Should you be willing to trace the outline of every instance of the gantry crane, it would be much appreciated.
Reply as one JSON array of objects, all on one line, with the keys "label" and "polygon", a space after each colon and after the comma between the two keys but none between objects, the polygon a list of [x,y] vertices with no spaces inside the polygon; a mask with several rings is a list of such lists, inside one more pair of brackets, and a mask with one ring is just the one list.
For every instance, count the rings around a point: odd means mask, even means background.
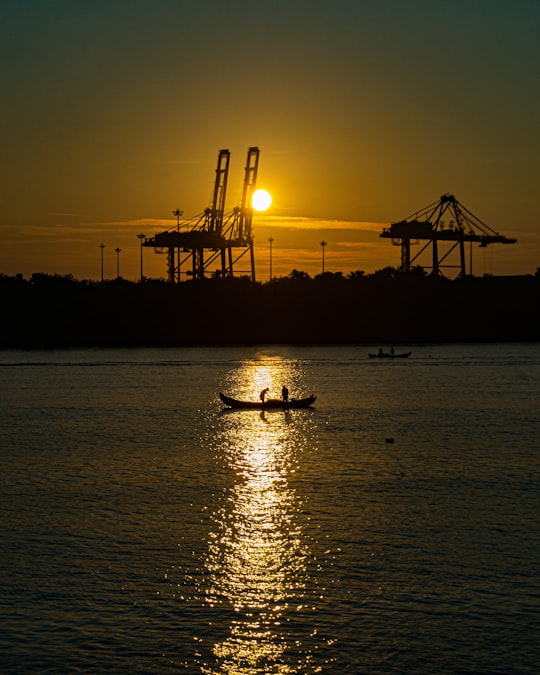
[{"label": "gantry crane", "polygon": [[[394,244],[401,246],[401,271],[410,271],[412,265],[427,248],[432,247],[431,266],[426,266],[435,275],[442,275],[441,268],[459,267],[459,276],[466,276],[465,251],[465,242],[477,242],[481,248],[494,243],[510,244],[516,243],[516,239],[504,237],[493,230],[457,201],[452,194],[441,195],[440,200],[429,205],[405,219],[384,229],[380,236],[384,238],[391,238]],[[452,265],[444,262],[457,247],[459,251],[459,265]],[[419,240],[426,240],[425,244],[412,259],[411,257],[411,244],[419,243]],[[440,248],[442,242],[449,248],[441,254]],[[469,266],[472,274],[472,258]]]},{"label": "gantry crane", "polygon": [[[219,151],[214,187],[211,205],[200,214],[169,229],[145,240],[142,245],[167,254],[168,266],[168,280],[173,283],[180,282],[182,273],[201,279],[208,275],[221,276],[234,276],[237,263],[248,251],[250,255],[250,268],[247,272],[251,280],[255,282],[255,266],[252,231],[252,211],[251,198],[256,186],[259,156],[259,148],[251,147],[248,149],[241,203],[229,213],[225,214],[225,204],[230,156],[229,150],[224,149]],[[190,269],[184,272],[184,268],[191,262]]]}]

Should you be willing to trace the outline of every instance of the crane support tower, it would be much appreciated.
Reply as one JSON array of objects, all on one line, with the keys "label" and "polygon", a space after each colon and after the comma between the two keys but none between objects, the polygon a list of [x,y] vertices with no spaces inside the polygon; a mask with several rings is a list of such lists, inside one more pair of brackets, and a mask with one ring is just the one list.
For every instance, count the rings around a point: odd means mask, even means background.
[{"label": "crane support tower", "polygon": [[[168,279],[170,283],[179,283],[182,279],[182,274],[200,279],[210,276],[231,277],[237,274],[249,276],[255,282],[255,266],[252,231],[252,219],[253,213],[251,198],[256,186],[259,157],[259,148],[251,146],[248,150],[241,203],[229,213],[225,213],[225,205],[230,157],[229,149],[219,150],[216,174],[211,205],[200,214],[182,222],[178,221],[177,226],[145,240],[141,246],[154,248],[157,253],[167,253]],[[249,270],[237,270],[237,264],[249,252]]]},{"label": "crane support tower", "polygon": [[[401,246],[401,271],[410,271],[414,262],[431,246],[431,266],[426,266],[433,275],[443,275],[441,268],[457,267],[459,271],[458,276],[466,276],[465,242],[477,242],[481,248],[494,243],[509,244],[516,243],[516,239],[504,237],[493,230],[457,201],[452,194],[441,195],[440,200],[429,205],[405,219],[384,229],[380,236],[384,238],[391,238],[393,243]],[[457,249],[459,250],[459,265],[451,265],[447,260],[451,253]],[[421,239],[426,242],[415,256],[411,258],[411,244],[418,244]],[[471,247],[470,264],[470,274],[472,274],[472,249]],[[442,246],[446,246],[445,251],[441,251]]]}]

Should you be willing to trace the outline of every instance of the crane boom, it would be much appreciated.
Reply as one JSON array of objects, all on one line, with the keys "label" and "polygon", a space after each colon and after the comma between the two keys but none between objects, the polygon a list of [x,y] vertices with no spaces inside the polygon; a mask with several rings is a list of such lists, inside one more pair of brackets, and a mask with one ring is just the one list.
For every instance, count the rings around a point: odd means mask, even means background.
[{"label": "crane boom", "polygon": [[237,239],[250,241],[252,237],[251,227],[252,225],[252,210],[251,199],[256,186],[259,157],[259,147],[250,147],[248,150],[245,171],[242,198],[239,209],[237,227]]},{"label": "crane boom", "polygon": [[223,221],[230,157],[230,153],[228,149],[219,150],[213,196],[211,206],[206,212],[206,229],[210,232],[215,233],[221,236]]}]

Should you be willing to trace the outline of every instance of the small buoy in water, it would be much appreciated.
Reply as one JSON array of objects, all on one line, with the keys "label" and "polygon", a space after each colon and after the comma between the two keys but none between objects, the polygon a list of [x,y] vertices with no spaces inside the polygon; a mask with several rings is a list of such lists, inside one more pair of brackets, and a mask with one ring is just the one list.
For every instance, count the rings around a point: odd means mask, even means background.
[{"label": "small buoy in water", "polygon": [[394,438],[390,437],[389,437],[385,439],[386,443],[387,443],[391,444],[394,443]]}]

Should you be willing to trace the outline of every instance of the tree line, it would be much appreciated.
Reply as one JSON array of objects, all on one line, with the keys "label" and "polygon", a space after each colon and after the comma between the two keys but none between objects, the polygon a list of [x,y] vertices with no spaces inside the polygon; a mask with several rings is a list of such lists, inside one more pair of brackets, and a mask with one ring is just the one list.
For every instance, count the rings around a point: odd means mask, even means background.
[{"label": "tree line", "polygon": [[118,279],[104,282],[80,281],[69,275],[34,274],[28,279],[0,274],[0,295],[2,306],[1,348],[62,348],[84,346],[151,346],[277,344],[400,344],[430,342],[538,341],[540,337],[539,300],[540,274],[508,277],[466,277],[450,280],[440,276],[427,276],[421,268],[405,273],[389,267],[368,275],[360,271],[346,275],[328,272],[312,277],[295,269],[287,276],[263,283],[237,278],[191,280],[177,284],[148,279],[141,283]]}]

